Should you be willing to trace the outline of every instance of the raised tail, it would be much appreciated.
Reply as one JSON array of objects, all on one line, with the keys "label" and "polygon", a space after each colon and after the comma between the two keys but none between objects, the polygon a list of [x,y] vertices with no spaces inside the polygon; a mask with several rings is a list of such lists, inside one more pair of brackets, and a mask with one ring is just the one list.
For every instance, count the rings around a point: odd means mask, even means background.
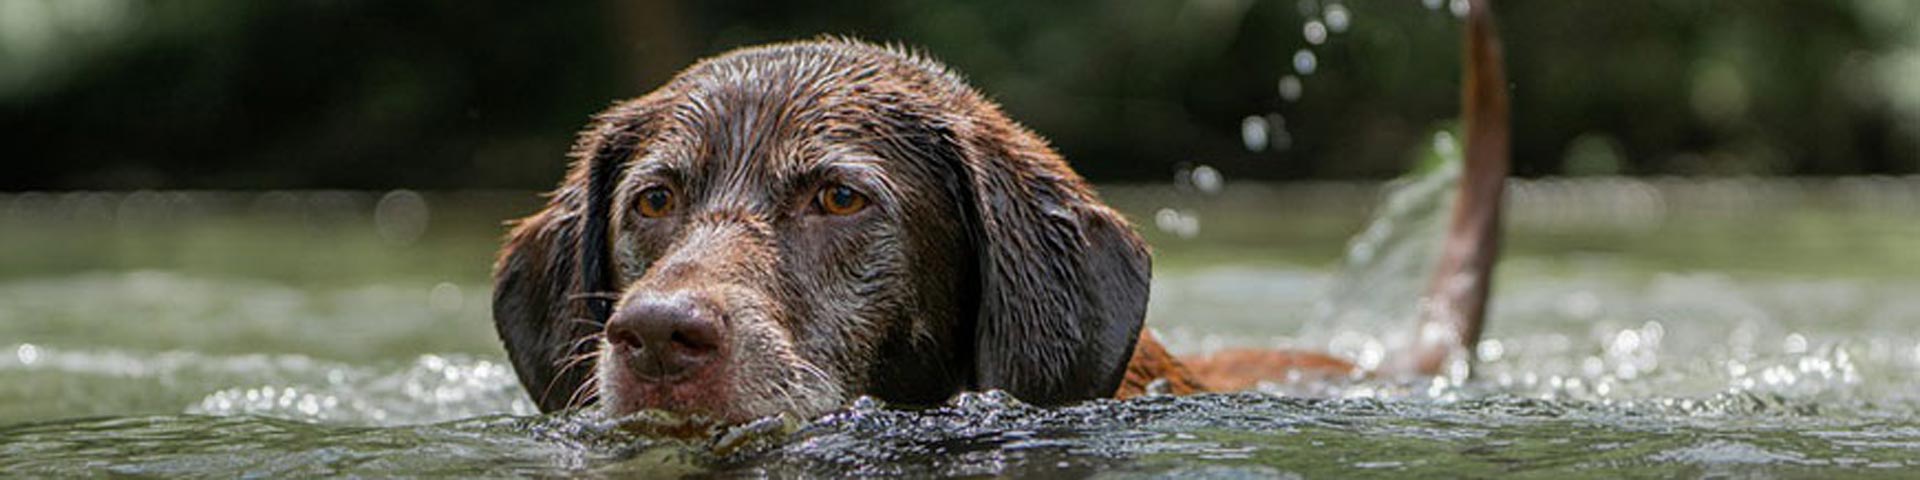
[{"label": "raised tail", "polygon": [[[1464,31],[1466,64],[1463,86],[1463,115],[1465,126],[1465,163],[1440,259],[1419,307],[1418,334],[1411,347],[1379,366],[1373,374],[1389,377],[1428,376],[1443,373],[1451,365],[1466,365],[1471,355],[1480,334],[1489,295],[1492,271],[1499,254],[1500,222],[1504,182],[1508,174],[1509,138],[1508,103],[1501,51],[1487,0],[1473,0]],[[1117,397],[1126,398],[1147,393],[1158,380],[1164,380],[1167,393],[1179,394],[1251,388],[1259,382],[1294,377],[1303,372],[1321,376],[1349,376],[1357,372],[1352,364],[1331,356],[1307,352],[1283,352],[1242,349],[1218,352],[1202,358],[1175,358],[1148,332],[1142,334]]]},{"label": "raised tail", "polygon": [[1494,266],[1499,256],[1503,189],[1509,170],[1509,106],[1502,52],[1489,0],[1472,0],[1463,31],[1465,64],[1462,87],[1462,102],[1465,137],[1465,163],[1440,257],[1418,310],[1418,330],[1411,348],[1383,365],[1381,373],[1392,375],[1432,375],[1441,373],[1451,365],[1466,365],[1455,360],[1471,361],[1484,322]]}]

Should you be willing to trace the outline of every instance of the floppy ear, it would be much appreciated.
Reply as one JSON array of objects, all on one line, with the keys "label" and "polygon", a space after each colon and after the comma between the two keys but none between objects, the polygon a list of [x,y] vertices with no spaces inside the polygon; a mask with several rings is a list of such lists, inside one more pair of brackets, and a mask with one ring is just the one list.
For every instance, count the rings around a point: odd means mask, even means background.
[{"label": "floppy ear", "polygon": [[579,391],[593,372],[593,359],[581,357],[594,353],[598,343],[586,339],[600,330],[610,311],[613,289],[608,232],[612,192],[620,166],[635,156],[646,125],[639,100],[618,105],[597,116],[594,123],[582,133],[570,155],[574,160],[565,181],[552,193],[545,209],[516,223],[495,264],[493,310],[497,330],[523,386],[543,412],[572,407],[591,393]]},{"label": "floppy ear", "polygon": [[975,389],[1004,389],[1022,400],[1044,405],[1111,397],[1119,386],[1144,320],[1150,281],[1150,257],[1144,243],[1120,215],[1099,201],[1086,183],[1037,136],[1004,120],[984,121],[963,147],[973,220],[970,224],[981,263],[980,308],[975,326],[977,347]]}]

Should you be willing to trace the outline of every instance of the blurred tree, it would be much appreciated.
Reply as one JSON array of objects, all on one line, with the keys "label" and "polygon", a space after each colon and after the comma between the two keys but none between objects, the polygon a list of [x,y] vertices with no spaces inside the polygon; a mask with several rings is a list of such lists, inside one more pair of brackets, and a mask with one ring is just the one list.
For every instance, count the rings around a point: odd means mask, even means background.
[{"label": "blurred tree", "polygon": [[[646,92],[695,59],[744,45],[836,34],[914,46],[952,65],[1021,120],[1052,139],[1085,175],[1106,181],[1165,181],[1180,164],[1210,164],[1234,179],[1379,178],[1403,171],[1428,127],[1457,113],[1457,25],[1446,1],[1368,2],[1325,0],[787,2],[567,2],[314,0],[256,1],[8,0],[0,3],[0,128],[11,146],[0,189],[138,188],[544,188],[557,180],[573,132],[607,103]],[[1662,0],[1645,2],[1500,2],[1516,105],[1516,170],[1525,176],[1572,173],[1801,174],[1915,173],[1920,160],[1920,5],[1903,0]]]}]

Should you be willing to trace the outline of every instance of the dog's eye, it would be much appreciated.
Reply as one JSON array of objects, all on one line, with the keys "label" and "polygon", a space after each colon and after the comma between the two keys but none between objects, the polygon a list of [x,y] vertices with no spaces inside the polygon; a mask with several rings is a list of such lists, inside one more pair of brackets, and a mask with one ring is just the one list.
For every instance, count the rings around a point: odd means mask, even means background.
[{"label": "dog's eye", "polygon": [[657,218],[665,216],[671,213],[675,205],[675,199],[672,191],[664,187],[653,187],[643,190],[639,195],[638,212],[641,216],[649,218]]},{"label": "dog's eye", "polygon": [[842,185],[832,185],[822,189],[818,195],[818,203],[822,211],[832,215],[851,215],[864,209],[868,203],[867,197],[849,187]]}]

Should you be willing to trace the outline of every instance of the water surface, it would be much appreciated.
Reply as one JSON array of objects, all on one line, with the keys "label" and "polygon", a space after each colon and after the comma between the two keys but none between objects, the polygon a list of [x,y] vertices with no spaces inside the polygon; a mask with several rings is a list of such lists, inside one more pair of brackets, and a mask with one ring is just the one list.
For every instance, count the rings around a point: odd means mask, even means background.
[{"label": "water surface", "polygon": [[[291,475],[520,475],[606,473],[1014,474],[1213,477],[1475,475],[1659,476],[1731,474],[1911,476],[1920,466],[1920,337],[1911,329],[1920,312],[1920,183],[1908,178],[1830,181],[1534,181],[1515,185],[1509,254],[1499,273],[1483,364],[1468,381],[1271,386],[1265,392],[1110,401],[1042,410],[996,394],[966,395],[943,407],[913,410],[864,402],[815,421],[772,422],[715,439],[671,440],[635,433],[632,424],[586,412],[537,416],[503,359],[487,314],[487,268],[504,219],[533,209],[531,193],[265,193],[15,194],[0,199],[0,472],[12,474]],[[1158,251],[1149,323],[1179,353],[1198,353],[1228,346],[1302,346],[1331,349],[1366,364],[1384,356],[1400,330],[1419,266],[1391,258],[1420,258],[1425,239],[1414,217],[1369,225],[1366,214],[1381,203],[1372,184],[1233,184],[1216,195],[1195,196],[1160,187],[1109,187],[1106,197],[1141,224]],[[1198,232],[1161,231],[1152,219],[1164,207],[1195,218]]]}]

